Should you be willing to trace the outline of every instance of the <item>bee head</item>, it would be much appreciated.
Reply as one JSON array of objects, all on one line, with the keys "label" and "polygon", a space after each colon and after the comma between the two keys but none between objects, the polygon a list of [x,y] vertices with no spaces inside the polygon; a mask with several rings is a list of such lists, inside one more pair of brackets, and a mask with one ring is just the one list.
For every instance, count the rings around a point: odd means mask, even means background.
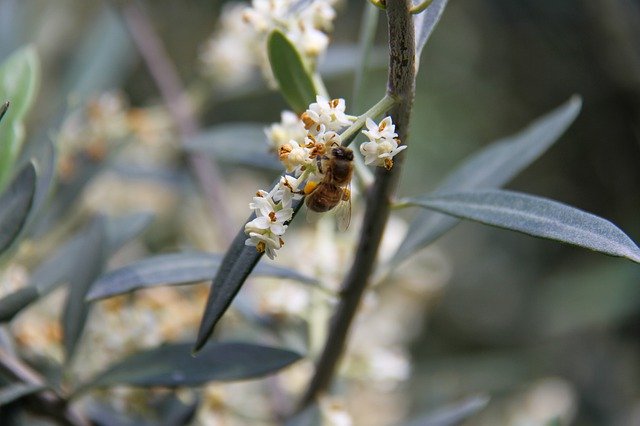
[{"label": "bee head", "polygon": [[353,151],[350,149],[346,147],[339,146],[339,147],[332,148],[331,153],[334,158],[350,161],[354,160],[353,159]]}]

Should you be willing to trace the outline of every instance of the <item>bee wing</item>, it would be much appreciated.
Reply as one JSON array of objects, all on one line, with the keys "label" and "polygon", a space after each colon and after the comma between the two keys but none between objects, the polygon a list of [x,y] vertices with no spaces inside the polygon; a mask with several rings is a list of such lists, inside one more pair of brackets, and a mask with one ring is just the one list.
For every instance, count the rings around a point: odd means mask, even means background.
[{"label": "bee wing", "polygon": [[346,231],[349,227],[351,219],[351,194],[350,187],[346,187],[343,192],[343,200],[337,205],[335,210],[338,228],[342,232]]},{"label": "bee wing", "polygon": [[317,212],[310,209],[309,207],[305,206],[306,210],[306,221],[311,224],[314,224],[318,222],[323,213]]}]

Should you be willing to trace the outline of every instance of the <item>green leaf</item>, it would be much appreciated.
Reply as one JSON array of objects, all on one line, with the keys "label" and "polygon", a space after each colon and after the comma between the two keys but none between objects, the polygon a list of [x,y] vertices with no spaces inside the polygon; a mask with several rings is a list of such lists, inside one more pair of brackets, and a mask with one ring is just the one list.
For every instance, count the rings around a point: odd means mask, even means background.
[{"label": "green leaf", "polygon": [[109,255],[120,249],[123,245],[136,237],[144,231],[153,221],[154,217],[153,213],[145,212],[138,212],[111,219],[106,221],[107,253]]},{"label": "green leaf", "polygon": [[440,409],[432,413],[420,417],[405,424],[405,426],[452,426],[460,424],[464,420],[486,407],[490,399],[485,396],[476,396],[467,399],[459,403],[446,407]]},{"label": "green leaf", "polygon": [[[553,111],[536,120],[519,133],[497,141],[473,155],[454,171],[439,185],[434,194],[484,188],[494,188],[504,185],[539,157],[558,140],[576,118],[581,108],[581,101],[579,97],[572,97],[569,101]],[[391,262],[394,267],[417,251],[427,246],[456,225],[459,220],[430,211],[423,211],[412,221],[406,234]]]},{"label": "green leaf", "polygon": [[106,240],[104,219],[98,218],[91,223],[81,246],[80,255],[73,259],[77,265],[69,279],[69,292],[64,306],[62,319],[63,329],[63,341],[67,363],[71,359],[85,326],[90,307],[85,298],[91,284],[101,273],[105,263]]},{"label": "green leaf", "polygon": [[1,122],[9,107],[10,103],[11,102],[7,101],[1,106],[0,107],[0,122]]},{"label": "green leaf", "polygon": [[423,12],[413,16],[414,23],[416,44],[416,62],[419,63],[421,54],[424,47],[438,23],[447,5],[448,0],[434,0],[430,6]]},{"label": "green leaf", "polygon": [[[164,285],[180,285],[194,283],[209,280],[216,275],[222,259],[222,255],[198,252],[178,253],[161,255],[150,257],[102,275],[92,286],[87,296],[87,300],[93,300],[115,296],[142,288],[146,288]],[[289,269],[266,264],[258,264],[253,273],[257,275],[277,277],[285,279],[294,279],[305,283],[316,284],[315,280]]]},{"label": "green leaf", "polygon": [[79,388],[75,395],[79,394],[93,388],[117,385],[126,385],[146,387],[153,386],[175,387],[180,386],[198,386],[213,381],[234,381],[258,378],[275,372],[299,360],[302,356],[292,351],[246,343],[223,342],[210,344],[196,357],[190,355],[191,344],[187,343],[170,344],[132,355],[116,363]]},{"label": "green leaf", "polygon": [[307,69],[300,54],[292,42],[280,30],[273,30],[269,36],[267,43],[268,55],[272,70],[275,78],[278,83],[281,93],[294,112],[300,114],[306,110],[309,104],[315,102],[317,91],[313,82],[313,78]]},{"label": "green leaf", "polygon": [[[223,259],[213,280],[194,347],[194,352],[200,350],[206,343],[213,331],[216,324],[230,305],[243,284],[258,262],[263,254],[258,252],[255,247],[245,245],[246,236],[243,226],[235,237]],[[295,216],[304,202],[298,201],[293,207]],[[255,218],[254,213],[247,219],[247,223]]]},{"label": "green leaf", "polygon": [[36,172],[33,163],[28,163],[18,174],[13,180],[5,192],[0,197],[0,254],[7,250],[17,238],[25,223],[32,205],[36,189]]},{"label": "green leaf", "polygon": [[234,164],[239,164],[279,171],[283,169],[282,165],[277,159],[275,153],[269,152],[269,145],[264,131],[265,125],[256,123],[232,123],[218,125],[208,129],[185,143],[184,148],[188,151],[202,153],[218,161]]},{"label": "green leaf", "polygon": [[27,47],[19,50],[11,55],[0,67],[0,99],[8,99],[11,103],[11,108],[7,110],[0,126],[0,190],[4,187],[23,144],[24,138],[24,127],[23,120],[33,102],[40,78],[40,65],[34,47]]},{"label": "green leaf", "polygon": [[13,383],[0,388],[0,407],[7,405],[21,398],[46,389],[46,386],[33,384],[19,383]]},{"label": "green leaf", "polygon": [[511,191],[497,190],[484,190],[475,192],[462,192],[436,195],[409,199],[408,203],[417,205],[461,218],[470,220],[539,237],[560,241],[613,256],[624,257],[640,264],[640,248],[625,234],[609,221],[578,209],[552,200]]},{"label": "green leaf", "polygon": [[0,299],[0,323],[10,321],[16,314],[39,298],[39,294],[36,288],[30,286],[26,286],[6,295]]}]

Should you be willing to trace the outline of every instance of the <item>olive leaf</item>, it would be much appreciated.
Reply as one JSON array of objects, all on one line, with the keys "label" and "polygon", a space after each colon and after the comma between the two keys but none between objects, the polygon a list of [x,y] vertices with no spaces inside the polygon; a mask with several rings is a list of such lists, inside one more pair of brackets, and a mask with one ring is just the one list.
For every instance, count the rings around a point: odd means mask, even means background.
[{"label": "olive leaf", "polygon": [[[582,103],[580,97],[574,96],[563,105],[536,120],[519,133],[499,140],[484,148],[466,160],[437,187],[433,194],[469,190],[479,188],[490,188],[499,187],[505,184],[538,158],[551,146],[555,143],[577,117]],[[390,262],[392,268],[414,253],[430,244],[457,224],[459,220],[431,211],[423,211],[412,221],[404,238]]]},{"label": "olive leaf", "polygon": [[529,235],[563,242],[600,252],[608,255],[623,257],[640,264],[640,249],[628,236],[612,223],[602,218],[556,201],[512,191],[500,190],[481,190],[483,191],[447,193],[408,199],[407,203],[438,211],[447,214],[510,230],[521,232]]},{"label": "olive leaf", "polygon": [[17,238],[25,223],[31,209],[36,191],[36,173],[34,165],[28,162],[16,176],[8,187],[0,196],[0,254],[7,250]]},{"label": "olive leaf", "polygon": [[475,396],[454,404],[439,409],[434,412],[426,414],[404,424],[404,426],[454,426],[459,424],[466,419],[485,408],[489,402],[489,397],[485,396]]},{"label": "olive leaf", "polygon": [[448,0],[434,0],[430,6],[424,11],[418,14],[414,15],[413,19],[414,23],[416,42],[416,63],[419,63],[421,54],[424,47],[438,23],[447,5]]},{"label": "olive leaf", "polygon": [[270,33],[267,43],[268,56],[274,76],[278,84],[281,93],[293,111],[299,114],[305,111],[310,103],[315,102],[315,98],[317,93],[312,76],[307,69],[300,54],[293,43],[287,38],[285,34],[278,30],[275,30]]},{"label": "olive leaf", "polygon": [[[215,276],[223,256],[216,254],[199,252],[166,254],[150,257],[107,273],[94,282],[87,296],[87,300],[96,300],[126,293],[142,288],[148,288],[163,285],[180,285],[194,283],[208,280]],[[305,283],[316,284],[315,280],[289,269],[267,264],[258,264],[253,273],[257,275],[269,276],[297,280]]]},{"label": "olive leaf", "polygon": [[32,104],[40,81],[40,65],[35,49],[31,46],[20,49],[14,53],[0,65],[0,99],[11,101],[11,106],[7,111],[5,102],[3,106],[3,116],[0,128],[0,190],[4,187],[19,154],[23,143],[25,134],[23,122],[25,116]]},{"label": "olive leaf", "polygon": [[234,342],[220,342],[210,344],[201,351],[198,357],[191,356],[189,352],[191,343],[181,343],[169,344],[131,355],[109,367],[104,371],[78,388],[74,396],[81,394],[90,389],[118,385],[126,385],[147,387],[152,386],[176,387],[181,386],[197,386],[212,381],[232,381],[258,378],[275,372],[301,359],[301,355],[293,351],[254,344]]}]

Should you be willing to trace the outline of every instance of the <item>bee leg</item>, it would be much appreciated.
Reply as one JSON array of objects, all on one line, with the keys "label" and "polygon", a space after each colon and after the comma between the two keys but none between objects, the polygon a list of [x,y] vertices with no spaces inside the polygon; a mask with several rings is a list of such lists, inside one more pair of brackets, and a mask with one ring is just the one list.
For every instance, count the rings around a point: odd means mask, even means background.
[{"label": "bee leg", "polygon": [[320,174],[324,174],[323,169],[322,171],[322,158],[324,158],[326,157],[324,156],[323,155],[321,159],[321,157],[319,155],[316,160],[317,162],[317,167],[320,173]]}]

